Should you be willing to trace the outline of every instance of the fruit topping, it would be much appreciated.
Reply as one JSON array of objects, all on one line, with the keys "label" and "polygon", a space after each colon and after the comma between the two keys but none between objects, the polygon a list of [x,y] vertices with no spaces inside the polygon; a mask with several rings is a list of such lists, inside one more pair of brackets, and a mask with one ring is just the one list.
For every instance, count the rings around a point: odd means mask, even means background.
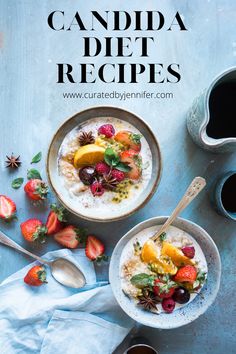
[{"label": "fruit topping", "polygon": [[105,260],[106,261],[108,257],[104,254],[105,248],[104,244],[98,239],[94,236],[93,235],[89,235],[87,238],[86,244],[85,251],[86,256],[92,261],[96,261],[99,262],[103,260]]},{"label": "fruit topping", "polygon": [[188,290],[183,287],[180,286],[175,289],[172,297],[174,301],[180,304],[182,304],[187,303],[190,299],[190,294]]},{"label": "fruit topping", "polygon": [[142,246],[141,257],[142,261],[146,263],[155,262],[158,256],[158,254],[156,245],[153,240],[149,239],[148,241],[144,243],[143,248]]},{"label": "fruit topping", "polygon": [[46,222],[47,234],[47,235],[51,235],[56,233],[62,229],[63,227],[63,222],[65,222],[66,221],[65,216],[65,209],[62,207],[58,207],[54,204],[51,205],[51,210],[49,214]]},{"label": "fruit topping", "polygon": [[150,267],[152,271],[157,273],[160,274],[168,274],[172,275],[176,274],[177,270],[177,268],[174,264],[169,256],[164,255],[160,255],[156,260],[150,263]]},{"label": "fruit topping", "polygon": [[80,147],[75,154],[74,159],[74,166],[77,168],[89,165],[93,165],[100,161],[104,160],[104,155],[105,149],[95,144],[91,144]]},{"label": "fruit topping", "polygon": [[100,175],[108,174],[109,173],[111,168],[110,168],[109,164],[108,166],[105,162],[98,162],[95,167],[97,173]]},{"label": "fruit topping", "polygon": [[141,168],[142,162],[141,157],[139,156],[137,151],[133,150],[127,150],[121,153],[120,158],[121,162],[128,164],[128,165],[131,169],[130,171],[126,173],[126,176],[131,179],[136,180],[140,178],[142,171],[142,166]]},{"label": "fruit topping", "polygon": [[98,128],[98,134],[103,135],[107,138],[111,138],[115,134],[115,130],[113,126],[114,125],[109,124],[105,124]]},{"label": "fruit topping", "polygon": [[46,232],[47,234],[47,229],[42,223],[39,219],[33,218],[32,219],[28,219],[28,220],[20,224],[22,234],[26,241],[33,242],[38,239],[41,243],[45,242]]},{"label": "fruit topping", "polygon": [[126,148],[131,149],[137,152],[139,152],[141,149],[141,141],[140,143],[141,135],[139,134],[135,134],[129,131],[123,130],[125,131],[119,131],[115,136],[115,140],[119,142],[125,146]]},{"label": "fruit topping", "polygon": [[193,284],[195,281],[197,277],[197,271],[195,267],[190,265],[186,265],[186,266],[180,268],[177,272],[173,279],[174,281],[179,282],[187,282]]},{"label": "fruit topping", "polygon": [[0,195],[0,218],[6,220],[4,221],[9,221],[13,218],[14,218],[16,210],[16,204],[8,197],[4,195]]},{"label": "fruit topping", "polygon": [[161,253],[170,257],[175,265],[179,267],[179,266],[186,265],[193,265],[196,263],[184,255],[182,251],[169,242],[164,241],[163,240]]},{"label": "fruit topping", "polygon": [[171,298],[175,291],[175,284],[173,281],[169,280],[169,277],[165,276],[163,277],[166,278],[162,280],[158,278],[156,280],[155,278],[153,290],[155,295],[162,299],[167,298]]},{"label": "fruit topping", "polygon": [[182,253],[183,252],[185,256],[191,259],[194,258],[195,254],[195,248],[192,246],[188,246],[181,248]]},{"label": "fruit topping", "polygon": [[36,200],[36,201],[40,200],[44,200],[47,196],[48,192],[48,187],[46,184],[46,183],[39,179],[30,179],[26,184],[24,187],[24,190],[28,197],[32,200]]},{"label": "fruit topping", "polygon": [[90,187],[90,189],[93,195],[95,196],[99,196],[104,195],[102,194],[106,191],[105,190],[101,182],[96,181],[92,183]]},{"label": "fruit topping", "polygon": [[118,181],[119,182],[123,181],[125,177],[125,173],[116,169],[113,169],[111,172],[112,177]]},{"label": "fruit topping", "polygon": [[46,278],[46,271],[44,267],[40,265],[36,265],[30,269],[24,278],[24,282],[29,285],[32,286],[40,286],[45,283],[47,283]]},{"label": "fruit topping", "polygon": [[77,248],[80,242],[81,242],[81,238],[84,237],[83,232],[83,230],[81,230],[72,225],[69,225],[60,231],[55,234],[54,237],[55,240],[64,247],[72,249]]},{"label": "fruit topping", "polygon": [[90,185],[95,181],[96,177],[96,172],[94,167],[92,166],[84,166],[86,167],[82,167],[79,171],[79,177],[82,182],[86,185]]},{"label": "fruit topping", "polygon": [[164,299],[163,299],[162,303],[162,307],[165,312],[169,313],[173,312],[173,311],[175,307],[175,301],[171,298],[166,298]]}]

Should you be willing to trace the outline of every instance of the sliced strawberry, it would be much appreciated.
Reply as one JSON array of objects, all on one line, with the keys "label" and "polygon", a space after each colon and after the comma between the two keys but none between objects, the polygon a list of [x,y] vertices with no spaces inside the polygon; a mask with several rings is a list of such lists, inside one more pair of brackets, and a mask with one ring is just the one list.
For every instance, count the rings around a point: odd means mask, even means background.
[{"label": "sliced strawberry", "polygon": [[127,163],[131,169],[130,171],[126,173],[126,177],[134,180],[138,180],[140,178],[142,171],[142,166],[141,168],[142,162],[141,158],[138,153],[139,152],[137,152],[133,150],[127,150],[123,152],[122,152],[120,156],[120,158],[121,162],[126,163]]},{"label": "sliced strawberry", "polygon": [[157,278],[156,280],[155,278],[153,290],[155,295],[162,299],[167,298],[171,298],[174,293],[176,284],[172,281],[162,282],[161,280]]},{"label": "sliced strawberry", "polygon": [[56,233],[62,229],[63,227],[63,222],[65,222],[66,221],[65,216],[65,209],[62,207],[58,207],[54,204],[51,205],[51,210],[48,216],[46,223],[47,231],[47,235],[51,235]]},{"label": "sliced strawberry", "polygon": [[173,280],[180,283],[183,282],[194,283],[197,277],[197,271],[195,267],[190,265],[186,265],[186,266],[179,268],[179,269],[176,274],[173,278]]},{"label": "sliced strawberry", "polygon": [[0,195],[0,218],[5,219],[3,220],[8,221],[14,218],[16,210],[16,204],[8,197],[4,195]]},{"label": "sliced strawberry", "polygon": [[141,136],[140,134],[136,134],[126,130],[122,130],[124,131],[119,131],[115,136],[115,140],[119,142],[128,148],[138,152],[141,150],[141,141],[140,143]]},{"label": "sliced strawberry", "polygon": [[33,218],[34,219],[30,219],[20,224],[22,234],[25,239],[30,242],[35,242],[33,241],[38,240],[43,243],[44,241],[45,243],[45,236],[47,232],[47,229],[42,223],[39,219]]},{"label": "sliced strawberry", "polygon": [[87,256],[91,261],[95,261],[99,262],[103,260],[105,260],[105,262],[108,258],[105,254],[104,256],[105,247],[103,243],[93,235],[91,235],[87,237],[86,245],[85,250],[86,257]]},{"label": "sliced strawberry", "polygon": [[68,225],[70,226],[67,226],[60,231],[55,234],[54,237],[54,238],[58,243],[67,248],[72,248],[70,249],[77,248],[79,244],[79,243],[83,242],[84,234],[84,230],[79,229],[72,225]]},{"label": "sliced strawberry", "polygon": [[42,200],[46,198],[48,193],[48,187],[46,184],[46,183],[39,179],[30,179],[26,184],[24,188],[25,192],[30,199],[35,200]]},{"label": "sliced strawberry", "polygon": [[46,271],[44,267],[42,266],[33,266],[28,272],[24,278],[24,282],[29,285],[32,286],[39,286],[45,283],[47,283],[46,278]]}]

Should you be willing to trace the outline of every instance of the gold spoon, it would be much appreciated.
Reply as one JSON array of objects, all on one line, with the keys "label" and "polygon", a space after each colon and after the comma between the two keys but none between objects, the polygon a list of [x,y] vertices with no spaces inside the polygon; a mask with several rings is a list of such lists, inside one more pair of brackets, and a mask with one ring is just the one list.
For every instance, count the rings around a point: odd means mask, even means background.
[{"label": "gold spoon", "polygon": [[46,265],[50,268],[52,276],[60,283],[65,286],[73,288],[80,288],[85,286],[86,282],[85,276],[79,268],[75,264],[68,260],[64,258],[58,258],[52,261],[47,261],[40,257],[28,251],[16,243],[8,237],[2,232],[0,230],[0,243],[15,249],[30,256],[31,257]]},{"label": "gold spoon", "polygon": [[[166,232],[169,227],[177,217],[195,198],[204,187],[205,187],[206,183],[205,179],[201,177],[195,177],[187,189],[184,195],[172,213],[166,221],[162,226],[159,231],[147,241],[143,244],[142,251],[148,247],[154,250],[155,248],[155,243],[158,239],[161,234],[165,232]],[[152,254],[152,258],[151,261],[154,261],[155,256],[155,252],[153,250]],[[142,259],[144,259],[142,252],[141,255]]]}]

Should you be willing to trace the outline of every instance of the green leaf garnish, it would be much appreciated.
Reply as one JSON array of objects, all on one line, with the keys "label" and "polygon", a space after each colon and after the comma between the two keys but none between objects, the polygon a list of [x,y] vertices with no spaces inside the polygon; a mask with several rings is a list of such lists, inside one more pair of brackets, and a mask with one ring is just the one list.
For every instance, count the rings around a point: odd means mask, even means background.
[{"label": "green leaf garnish", "polygon": [[132,133],[131,136],[132,141],[136,144],[138,144],[136,145],[140,144],[140,139],[141,141],[142,136],[143,135],[139,134]]},{"label": "green leaf garnish", "polygon": [[16,189],[20,188],[24,181],[24,178],[20,178],[22,177],[18,178],[17,178],[13,180],[11,184],[12,188]]},{"label": "green leaf garnish", "polygon": [[154,276],[151,276],[147,274],[143,273],[139,273],[139,274],[133,276],[130,280],[132,284],[138,288],[143,288],[148,286],[152,286],[153,284]]},{"label": "green leaf garnish", "polygon": [[31,169],[27,171],[27,177],[29,180],[32,179],[40,179],[42,180],[41,176],[38,170],[34,169]]},{"label": "green leaf garnish", "polygon": [[201,270],[199,270],[197,274],[197,277],[194,283],[193,284],[193,289],[198,288],[198,287],[203,285],[205,283],[206,279],[206,272],[204,272]]},{"label": "green leaf garnish", "polygon": [[117,153],[111,148],[107,148],[105,151],[104,158],[105,161],[109,166],[114,167],[119,163],[119,157]]},{"label": "green leaf garnish", "polygon": [[32,159],[31,164],[36,163],[37,163],[41,160],[42,156],[42,152],[40,152],[36,154]]},{"label": "green leaf garnish", "polygon": [[131,167],[126,164],[125,164],[121,162],[117,162],[119,163],[115,166],[116,168],[117,169],[123,172],[129,172],[131,169]]},{"label": "green leaf garnish", "polygon": [[165,232],[161,233],[161,235],[159,237],[159,239],[163,242],[166,238],[166,232]]}]

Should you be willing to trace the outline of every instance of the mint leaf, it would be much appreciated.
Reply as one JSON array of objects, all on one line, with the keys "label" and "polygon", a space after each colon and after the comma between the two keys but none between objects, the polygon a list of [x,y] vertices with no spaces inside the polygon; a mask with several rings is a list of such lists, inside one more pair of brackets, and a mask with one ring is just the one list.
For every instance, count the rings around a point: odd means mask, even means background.
[{"label": "mint leaf", "polygon": [[140,145],[140,139],[141,141],[142,135],[141,134],[137,134],[133,133],[132,135],[131,133],[131,138],[134,143],[138,145],[139,143]]},{"label": "mint leaf", "polygon": [[13,180],[11,184],[12,188],[16,189],[20,188],[24,181],[24,178],[20,178],[22,177],[18,178],[17,178]]},{"label": "mint leaf", "polygon": [[40,179],[42,180],[41,176],[38,170],[34,169],[31,169],[27,171],[27,177],[29,180],[32,179]]},{"label": "mint leaf", "polygon": [[118,162],[115,167],[117,167],[115,168],[123,172],[129,172],[131,169],[131,167],[126,164],[122,163],[123,162]]},{"label": "mint leaf", "polygon": [[32,159],[31,164],[36,163],[37,163],[41,160],[42,156],[42,153],[40,152],[36,154]]},{"label": "mint leaf", "polygon": [[159,238],[162,242],[163,241],[166,239],[166,232],[164,232],[160,234]]},{"label": "mint leaf", "polygon": [[154,277],[144,273],[139,273],[141,274],[134,275],[130,280],[132,284],[138,288],[143,288],[149,286],[151,286],[153,282]]},{"label": "mint leaf", "polygon": [[105,162],[110,166],[115,167],[119,162],[119,157],[117,153],[111,148],[107,148],[105,151],[104,158]]}]

